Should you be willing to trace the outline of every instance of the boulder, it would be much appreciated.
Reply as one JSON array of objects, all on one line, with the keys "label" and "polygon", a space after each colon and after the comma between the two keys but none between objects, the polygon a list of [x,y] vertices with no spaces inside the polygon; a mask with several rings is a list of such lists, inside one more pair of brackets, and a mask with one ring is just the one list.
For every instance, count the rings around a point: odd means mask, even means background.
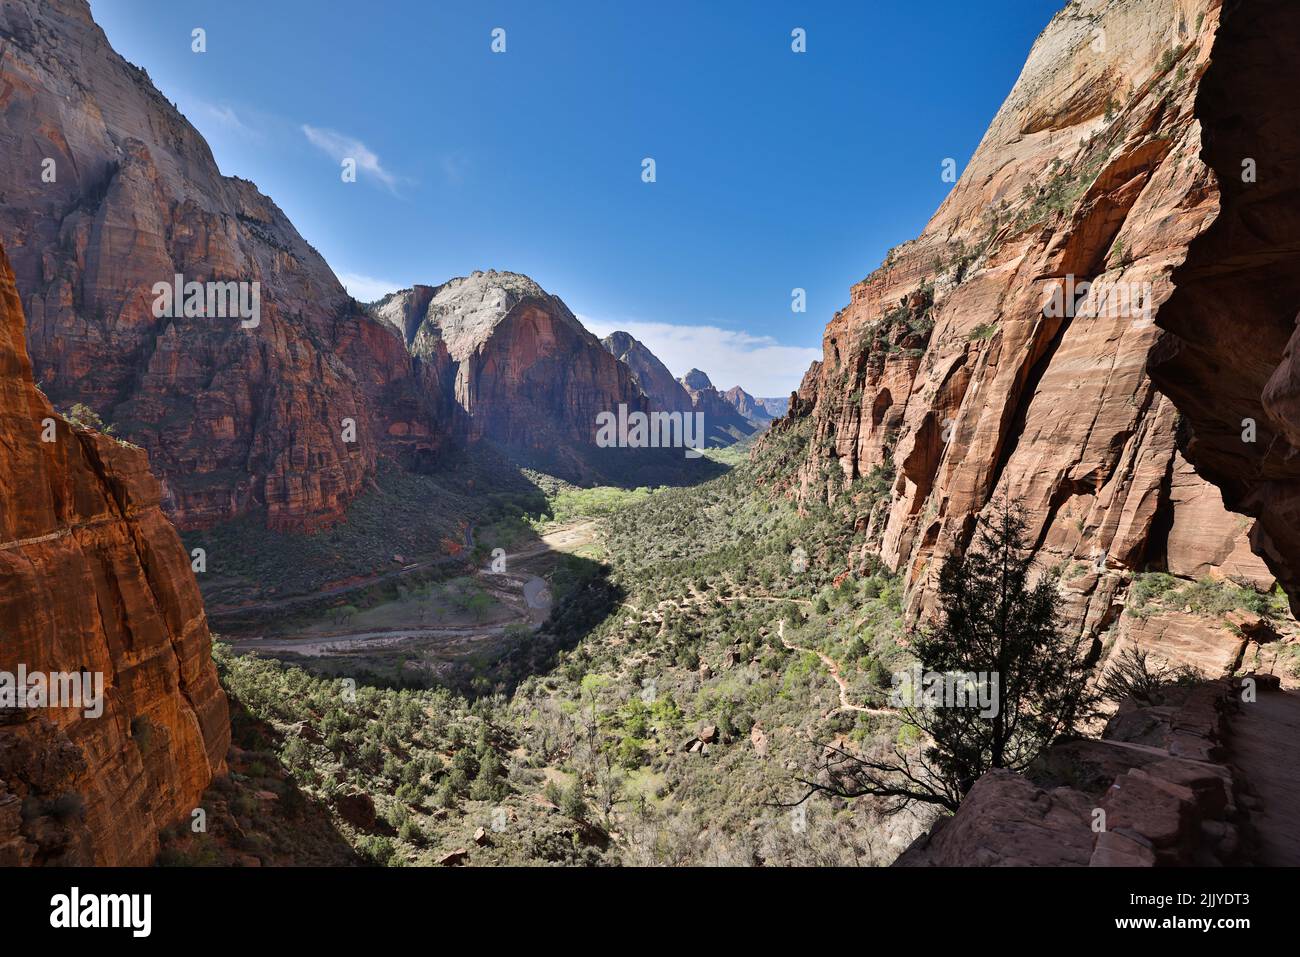
[{"label": "boulder", "polygon": [[364,792],[351,792],[337,795],[334,800],[335,809],[346,822],[363,831],[372,831],[376,824],[376,809],[372,798]]}]

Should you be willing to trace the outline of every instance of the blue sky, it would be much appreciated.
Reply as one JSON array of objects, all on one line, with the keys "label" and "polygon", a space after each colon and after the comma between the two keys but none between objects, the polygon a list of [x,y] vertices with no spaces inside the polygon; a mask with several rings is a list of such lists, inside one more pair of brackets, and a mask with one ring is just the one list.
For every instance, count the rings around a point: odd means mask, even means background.
[{"label": "blue sky", "polygon": [[[623,327],[644,340],[678,376],[696,364],[722,389],[738,383],[759,396],[788,393],[819,353],[823,326],[890,247],[917,234],[950,187],[939,178],[945,156],[964,165],[1018,74],[1033,40],[1064,0],[927,0],[923,2],[513,2],[410,0],[91,0],[93,13],[120,54],[142,67],[206,137],[223,172],[250,179],[275,200],[360,299],[417,282],[435,284],[480,268],[524,271],[565,301],[599,335]],[[341,182],[342,156],[358,159],[358,182]],[[190,51],[194,27],[206,29],[207,53]],[[807,312],[790,311],[795,286],[807,290]],[[794,28],[806,30],[807,53],[790,50]],[[656,160],[656,183],[641,181],[645,157]],[[505,29],[505,53],[491,52],[493,29]]]}]

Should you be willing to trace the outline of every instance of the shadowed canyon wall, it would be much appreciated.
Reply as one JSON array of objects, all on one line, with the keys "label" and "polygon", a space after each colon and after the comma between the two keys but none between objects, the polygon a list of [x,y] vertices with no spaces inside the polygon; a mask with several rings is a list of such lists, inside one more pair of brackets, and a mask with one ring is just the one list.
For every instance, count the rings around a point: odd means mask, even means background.
[{"label": "shadowed canyon wall", "polygon": [[[202,136],[154,87],[146,74],[114,53],[83,0],[6,0],[0,10],[0,236],[7,245],[28,319],[28,344],[37,382],[59,409],[83,402],[147,452],[162,482],[164,507],[182,529],[209,526],[252,511],[264,511],[270,528],[309,530],[337,521],[374,474],[381,456],[424,469],[460,442],[486,439],[527,450],[547,450],[578,480],[585,480],[597,413],[643,402],[633,377],[564,306],[525,277],[492,271],[388,297],[379,307],[409,315],[378,317],[351,299],[318,252],[306,242],[276,205],[246,180],[221,175]],[[180,275],[184,282],[259,283],[261,312],[256,326],[208,315],[157,315],[155,285]],[[473,314],[478,320],[447,335],[420,310],[455,300],[442,320]]]},{"label": "shadowed canyon wall", "polygon": [[[202,526],[263,506],[273,527],[302,527],[338,518],[371,471],[381,450],[431,452],[440,446],[435,424],[443,410],[436,362],[414,369],[399,338],[357,308],[318,253],[306,243],[274,203],[245,180],[220,175],[206,142],[139,70],[114,53],[83,0],[12,0],[0,8],[0,181],[0,235],[9,250],[28,317],[28,341],[37,381],[59,408],[82,401],[147,450],[163,482],[165,506],[181,526]],[[237,318],[154,317],[154,285],[180,274],[187,281],[260,282],[261,316],[256,328],[243,328]],[[356,442],[344,441],[344,418],[356,422]]]},{"label": "shadowed canyon wall", "polygon": [[1300,6],[1281,0],[1226,3],[1224,21],[1196,101],[1196,115],[1202,127],[1202,157],[1214,171],[1221,206],[1212,226],[1191,243],[1186,261],[1174,272],[1175,291],[1156,319],[1169,332],[1150,362],[1151,375],[1186,418],[1185,453],[1198,471],[1217,485],[1231,508],[1257,518],[1250,541],[1294,598],[1300,595],[1300,366],[1297,357],[1297,313],[1300,309],[1300,102],[1287,91],[1300,90],[1300,64],[1293,45],[1300,32]]}]

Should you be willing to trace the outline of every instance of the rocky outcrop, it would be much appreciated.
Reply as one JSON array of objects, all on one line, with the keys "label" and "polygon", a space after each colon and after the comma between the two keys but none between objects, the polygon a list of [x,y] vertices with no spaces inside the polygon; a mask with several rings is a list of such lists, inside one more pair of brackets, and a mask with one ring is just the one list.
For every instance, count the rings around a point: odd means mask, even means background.
[{"label": "rocky outcrop", "polygon": [[602,344],[609,352],[629,367],[640,388],[657,408],[669,411],[689,412],[693,409],[690,396],[662,362],[642,343],[626,332],[617,331],[602,339]]},{"label": "rocky outcrop", "polygon": [[0,251],[0,475],[0,665],[6,675],[64,672],[102,676],[102,707],[27,707],[0,711],[0,864],[145,865],[157,855],[159,829],[190,815],[214,773],[222,769],[231,734],[226,699],[218,684],[205,614],[188,556],[160,507],[160,491],[143,450],[61,419],[34,384],[24,342],[24,317],[8,262]]},{"label": "rocky outcrop", "polygon": [[1241,834],[1250,825],[1235,800],[1239,782],[1225,755],[1229,716],[1240,706],[1241,685],[1226,679],[1172,690],[1177,702],[1160,706],[1141,705],[1129,698],[1108,724],[1101,740],[1077,740],[1052,747],[1025,776],[1001,769],[988,772],[975,783],[955,815],[940,819],[896,860],[896,866],[1124,866],[1135,867],[1239,864],[1249,859]]},{"label": "rocky outcrop", "polygon": [[739,412],[733,404],[713,386],[707,374],[697,369],[690,369],[679,381],[690,398],[693,410],[703,414],[706,433],[710,445],[727,446],[754,434],[758,429],[755,424]]},{"label": "rocky outcrop", "polygon": [[1279,92],[1297,87],[1300,68],[1289,41],[1300,32],[1300,8],[1284,0],[1226,3],[1212,56],[1198,88],[1195,111],[1202,132],[1200,158],[1213,172],[1207,228],[1191,241],[1187,255],[1173,274],[1173,293],[1155,317],[1158,325],[1169,331],[1149,366],[1157,386],[1173,400],[1189,427],[1183,435],[1187,461],[1219,488],[1231,509],[1256,517],[1250,542],[1282,582],[1296,607],[1300,589],[1300,357],[1297,353],[1300,278],[1300,102]]},{"label": "rocky outcrop", "polygon": [[[958,182],[919,238],[893,249],[882,266],[852,289],[852,301],[827,325],[822,363],[810,371],[778,430],[811,415],[813,436],[793,490],[799,496],[861,503],[851,521],[870,530],[870,549],[905,577],[915,615],[928,613],[940,560],[965,548],[977,517],[999,496],[1023,505],[1041,568],[1092,568],[1068,593],[1070,625],[1099,638],[1113,623],[1133,572],[1152,569],[1239,579],[1266,588],[1273,577],[1247,547],[1252,523],[1224,508],[1222,496],[1178,456],[1178,412],[1145,373],[1179,266],[1219,212],[1217,179],[1202,160],[1196,94],[1215,48],[1219,0],[1080,0],[1062,10],[1038,38],[1019,79]],[[890,485],[887,497],[859,495],[856,483],[869,477]]]},{"label": "rocky outcrop", "polygon": [[740,414],[752,423],[758,426],[765,426],[775,417],[768,410],[764,404],[766,400],[757,399],[746,392],[738,385],[722,393],[723,398],[727,400]]},{"label": "rocky outcrop", "polygon": [[549,294],[525,275],[488,269],[435,287],[419,286],[392,294],[370,308],[373,316],[403,335],[413,356],[421,363],[440,368],[453,384],[453,396],[465,437],[470,441],[485,439],[530,453],[561,456],[554,465],[569,465],[579,472],[595,446],[598,414],[626,406],[629,412],[648,411],[651,406],[629,368],[608,352],[558,297]]},{"label": "rocky outcrop", "polygon": [[[278,208],[249,182],[221,175],[203,138],[152,85],[147,75],[114,53],[83,0],[12,0],[0,6],[0,184],[0,238],[9,249],[28,320],[28,343],[37,381],[59,408],[85,402],[124,436],[145,448],[163,481],[164,505],[181,527],[198,527],[263,508],[272,527],[312,527],[338,518],[372,472],[379,454],[420,458],[438,454],[445,442],[451,388],[438,361],[413,364],[400,337],[364,313]],[[156,316],[154,284],[171,283],[177,274],[187,282],[229,281],[259,285],[259,322],[247,327],[236,318]]]}]

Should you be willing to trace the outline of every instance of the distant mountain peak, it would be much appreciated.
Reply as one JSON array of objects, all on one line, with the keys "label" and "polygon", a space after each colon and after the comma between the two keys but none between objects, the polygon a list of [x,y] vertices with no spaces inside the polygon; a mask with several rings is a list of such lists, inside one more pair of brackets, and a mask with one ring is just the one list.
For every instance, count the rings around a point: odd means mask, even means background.
[{"label": "distant mountain peak", "polygon": [[605,349],[629,368],[643,393],[658,407],[670,411],[690,411],[692,407],[691,397],[657,356],[646,346],[626,331],[617,331],[605,337],[601,342]]},{"label": "distant mountain peak", "polygon": [[685,387],[692,391],[701,391],[714,388],[707,374],[697,368],[692,368],[680,380]]},{"label": "distant mountain peak", "polygon": [[371,307],[372,315],[397,329],[404,337],[413,353],[420,355],[428,352],[434,342],[443,342],[452,358],[461,362],[483,343],[501,321],[523,300],[535,299],[549,306],[559,320],[586,335],[587,330],[560,299],[548,293],[535,281],[521,273],[490,269],[474,271],[467,276],[454,278],[436,286],[418,284],[395,293]]}]

